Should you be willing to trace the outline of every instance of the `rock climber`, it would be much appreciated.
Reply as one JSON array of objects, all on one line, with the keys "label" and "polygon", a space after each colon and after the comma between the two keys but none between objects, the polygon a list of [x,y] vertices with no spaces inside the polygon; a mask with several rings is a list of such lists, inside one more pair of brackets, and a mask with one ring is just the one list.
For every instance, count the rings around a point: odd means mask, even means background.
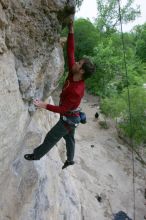
[{"label": "rock climber", "polygon": [[67,78],[62,89],[60,96],[60,101],[59,106],[48,104],[37,99],[34,100],[34,106],[45,109],[60,114],[60,118],[56,125],[48,132],[42,144],[34,149],[32,154],[25,154],[24,157],[27,160],[40,160],[62,137],[65,139],[66,145],[67,155],[67,159],[64,164],[62,168],[63,169],[70,165],[74,165],[75,144],[75,140],[74,136],[75,134],[75,130],[77,126],[80,122],[80,111],[79,107],[81,100],[84,95],[85,85],[84,80],[91,76],[95,71],[95,67],[93,63],[87,58],[83,58],[77,62],[75,62],[74,51],[74,28],[73,21],[74,20],[70,19],[68,27],[67,51],[68,63],[69,73]]}]

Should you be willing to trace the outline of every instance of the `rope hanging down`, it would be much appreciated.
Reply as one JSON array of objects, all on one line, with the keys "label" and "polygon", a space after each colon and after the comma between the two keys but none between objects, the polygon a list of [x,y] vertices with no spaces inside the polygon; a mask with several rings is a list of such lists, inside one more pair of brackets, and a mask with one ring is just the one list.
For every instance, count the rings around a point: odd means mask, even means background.
[{"label": "rope hanging down", "polygon": [[121,8],[120,0],[116,0],[118,1],[119,11],[119,16],[121,31],[121,35],[123,51],[123,59],[124,63],[125,75],[127,83],[127,87],[128,99],[128,109],[129,113],[130,127],[130,135],[131,143],[130,143],[132,150],[132,160],[133,176],[133,220],[135,220],[135,211],[136,207],[135,206],[135,172],[134,155],[134,148],[132,134],[132,117],[131,110],[130,93],[128,83],[128,74],[126,58],[126,53],[124,40],[123,27],[122,21]]}]

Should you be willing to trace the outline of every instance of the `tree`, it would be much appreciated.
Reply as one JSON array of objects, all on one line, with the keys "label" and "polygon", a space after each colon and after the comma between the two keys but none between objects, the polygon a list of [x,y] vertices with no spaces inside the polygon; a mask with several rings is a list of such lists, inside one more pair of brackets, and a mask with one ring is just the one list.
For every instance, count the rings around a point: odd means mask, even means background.
[{"label": "tree", "polygon": [[[141,143],[145,141],[146,141],[146,89],[138,87],[133,87],[129,87],[130,99],[130,100],[128,100],[128,94],[127,89],[123,90],[123,91],[120,96],[118,95],[119,96],[116,95],[109,99],[110,98],[105,98],[101,103],[101,109],[102,111],[106,116],[114,118],[119,117],[120,119],[119,127],[120,127],[125,135],[126,136],[136,141],[134,142]],[[129,111],[129,101],[130,101],[130,113]],[[131,113],[131,121],[130,119],[130,115]]]},{"label": "tree", "polygon": [[75,26],[74,24],[75,32],[75,56],[77,60],[81,59],[84,55],[89,56],[91,56],[93,54],[93,50],[96,45],[98,44],[99,40],[99,33],[96,29],[94,25],[90,22],[90,20],[83,19],[79,19],[75,21]]},{"label": "tree", "polygon": [[[108,32],[115,29],[119,24],[120,18],[119,12],[119,8],[118,1],[116,0],[97,0],[98,13],[98,17],[96,21],[97,25],[97,26],[101,32]],[[127,0],[127,3],[123,6],[121,6],[121,13],[122,21],[123,23],[127,23],[130,21],[134,21],[136,17],[140,15],[140,10],[138,5],[135,10],[133,7],[132,9],[132,5],[134,1],[135,0]]]},{"label": "tree", "polygon": [[144,25],[140,25],[136,26],[133,30],[134,39],[135,41],[136,51],[136,55],[144,62],[146,62],[146,42],[145,44],[146,40],[146,22]]},{"label": "tree", "polygon": [[140,58],[136,56],[135,39],[132,33],[124,33],[124,40],[126,56],[126,60],[128,75],[126,78],[126,72],[123,60],[123,48],[121,39],[121,35],[118,31],[114,33],[109,35],[103,35],[97,46],[94,48],[94,52],[92,56],[93,61],[96,65],[96,73],[92,78],[87,80],[87,87],[91,93],[102,96],[111,96],[116,93],[121,93],[123,89],[129,85],[142,86],[144,82],[145,76],[145,67]]},{"label": "tree", "polygon": [[[97,72],[93,78],[88,80],[87,88],[93,93],[104,96],[108,95],[109,96],[116,92],[120,92],[128,85],[141,85],[143,81],[140,76],[143,74],[143,67],[140,60],[136,58],[135,54],[136,52],[135,47],[134,38],[132,34],[124,33],[124,40],[126,51],[126,59],[128,71],[128,81],[125,76],[125,71],[123,61],[123,50],[121,38],[121,35],[116,28],[120,21],[119,9],[118,0],[97,0],[98,12],[98,17],[96,20],[95,24],[100,35],[100,40],[98,44],[94,50],[93,59],[96,64],[97,68]],[[122,21],[126,23],[133,20],[140,14],[139,7],[133,10],[132,6],[133,0],[128,0],[126,4],[121,7],[121,11]]]}]

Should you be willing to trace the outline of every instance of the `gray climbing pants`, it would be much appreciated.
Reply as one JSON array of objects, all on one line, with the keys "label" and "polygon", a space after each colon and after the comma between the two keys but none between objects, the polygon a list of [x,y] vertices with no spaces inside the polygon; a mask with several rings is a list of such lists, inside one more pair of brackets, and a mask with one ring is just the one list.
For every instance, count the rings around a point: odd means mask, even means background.
[{"label": "gray climbing pants", "polygon": [[[64,122],[62,118],[60,118],[60,119],[57,123],[47,134],[42,144],[36,148],[34,150],[34,157],[37,159],[39,159],[44,156],[47,152],[51,150],[56,143],[63,137],[65,140],[66,144],[67,156],[67,160],[72,161],[73,161],[74,156],[75,152],[75,141],[74,137],[75,131],[76,126],[68,124],[69,123]],[[70,117],[70,120],[73,122],[78,124],[80,122],[80,118],[78,117]]]}]

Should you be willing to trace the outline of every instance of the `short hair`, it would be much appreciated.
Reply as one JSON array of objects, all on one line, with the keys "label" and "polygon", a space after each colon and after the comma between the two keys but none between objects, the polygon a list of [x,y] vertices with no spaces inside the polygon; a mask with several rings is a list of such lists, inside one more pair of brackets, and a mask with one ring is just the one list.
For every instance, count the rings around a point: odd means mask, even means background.
[{"label": "short hair", "polygon": [[87,58],[83,58],[82,60],[84,60],[84,64],[83,62],[82,68],[84,71],[83,77],[85,80],[90,77],[95,73],[96,69],[94,64]]}]

